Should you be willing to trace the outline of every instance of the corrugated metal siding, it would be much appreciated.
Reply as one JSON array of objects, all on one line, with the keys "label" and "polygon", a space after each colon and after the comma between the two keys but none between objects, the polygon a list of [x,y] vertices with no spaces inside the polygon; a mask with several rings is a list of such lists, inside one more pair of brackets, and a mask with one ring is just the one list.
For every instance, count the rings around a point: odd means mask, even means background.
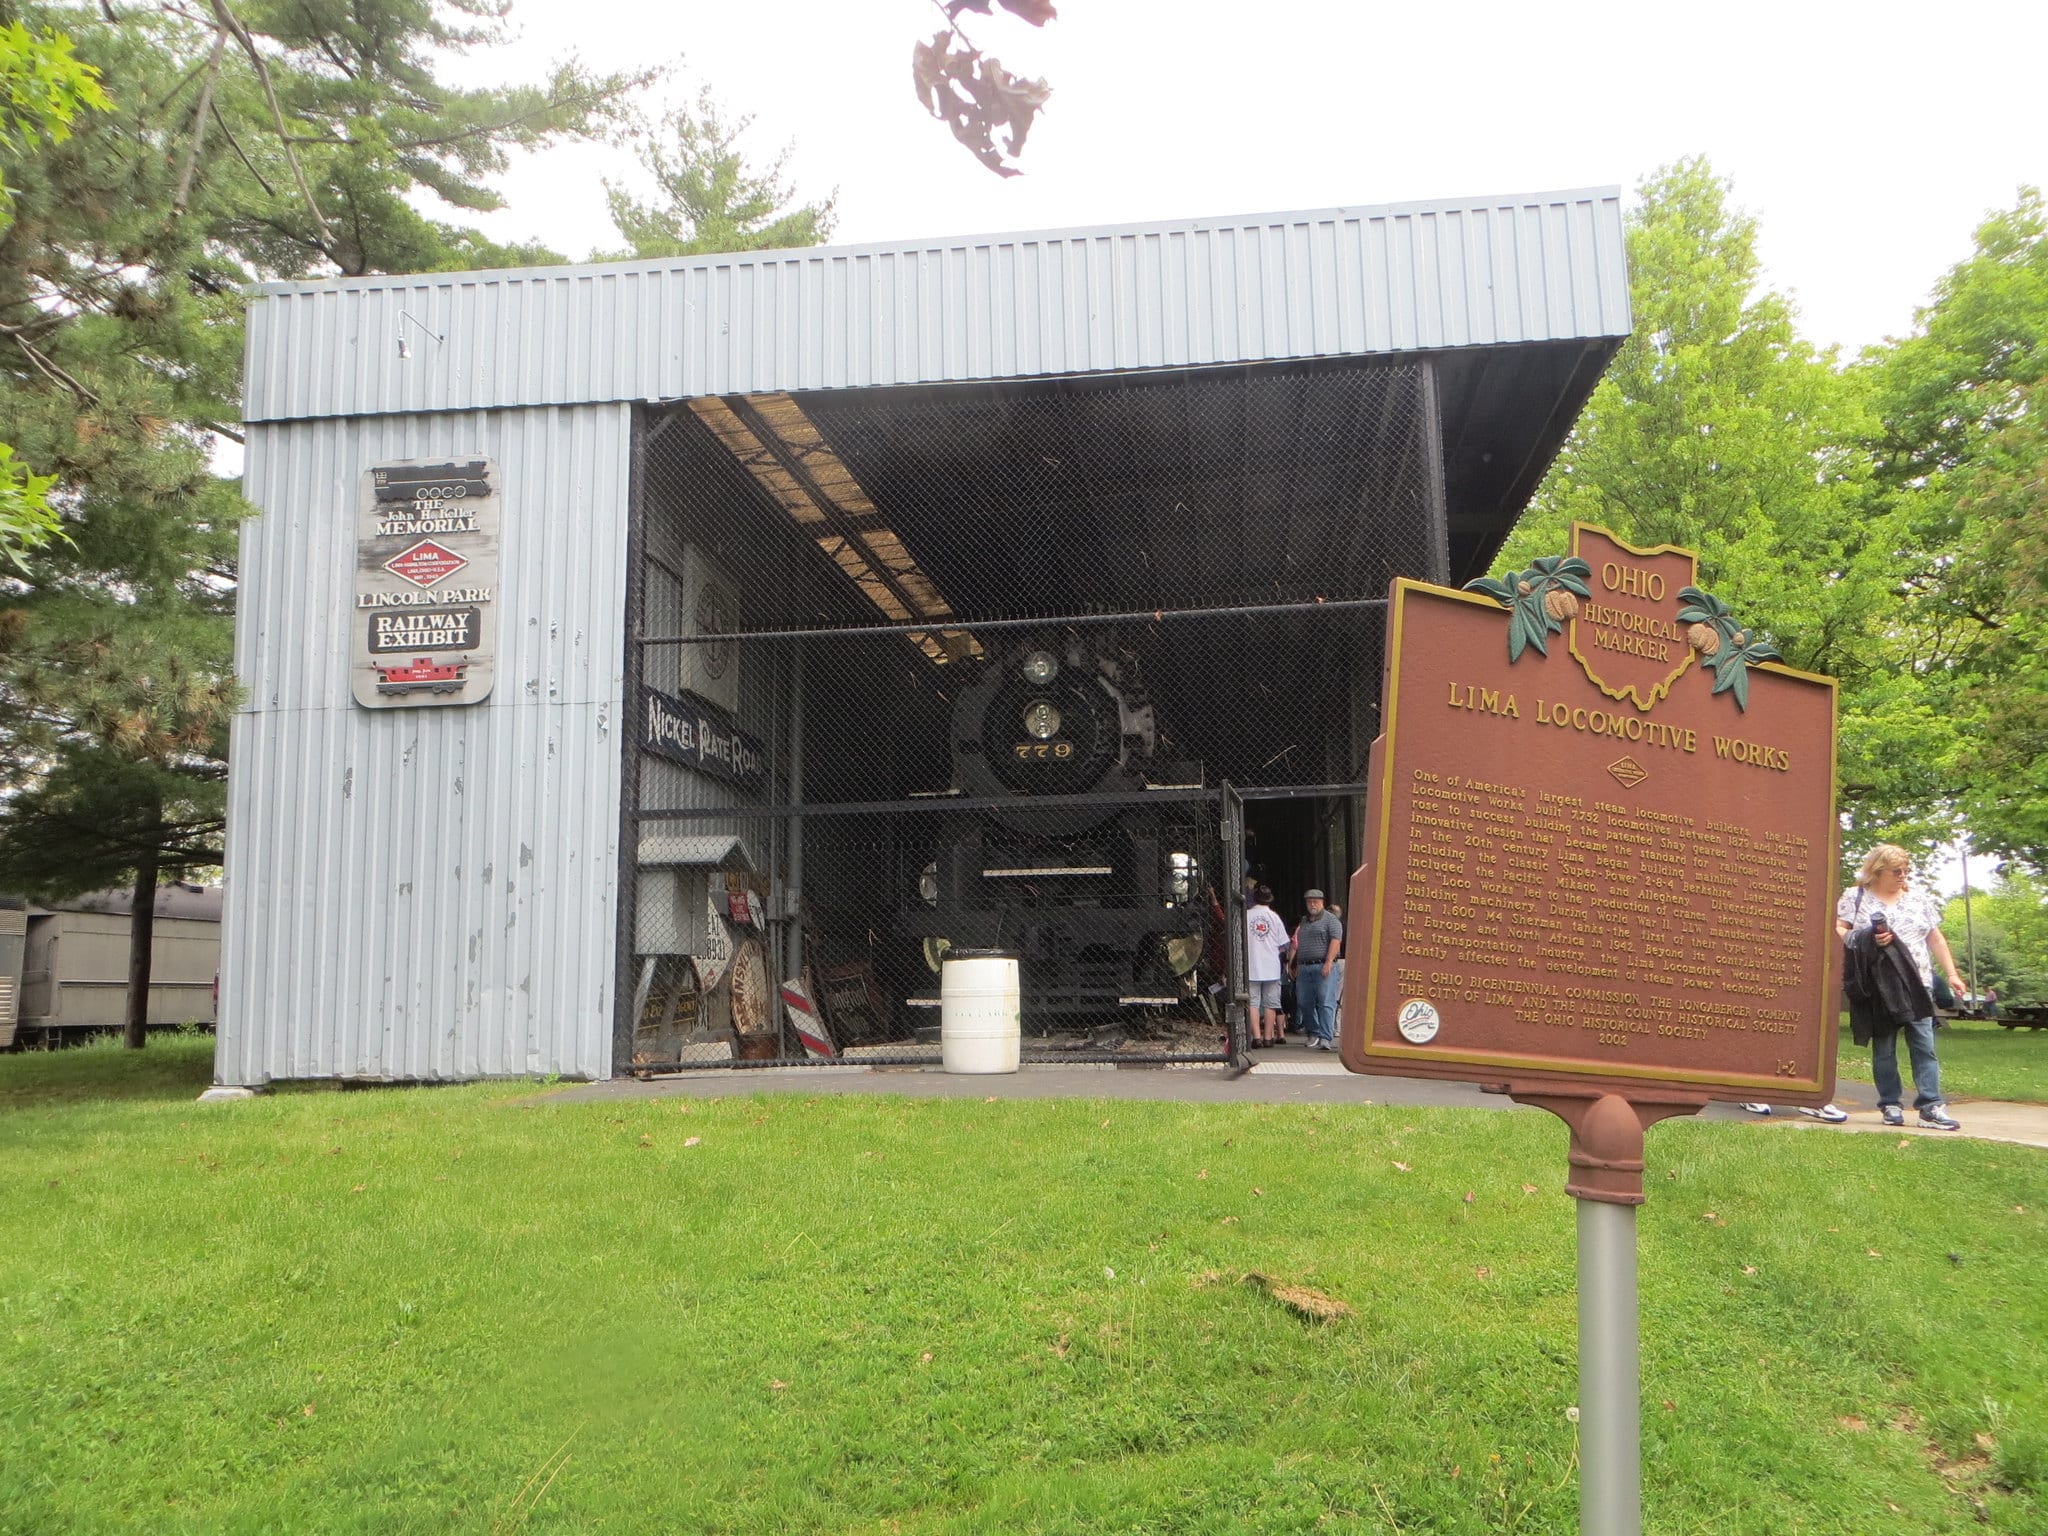
[{"label": "corrugated metal siding", "polygon": [[[233,723],[218,1078],[229,1083],[330,1076],[422,1079],[529,1073],[608,1077],[614,972],[624,585],[631,408],[599,406],[257,426],[250,431],[246,491],[263,512],[243,529],[236,661],[249,698]],[[353,705],[348,680],[356,502],[362,469],[383,459],[476,454],[497,458],[504,483],[500,642],[496,690],[475,707],[366,711]]]},{"label": "corrugated metal siding", "polygon": [[[675,398],[701,395],[1095,372],[1626,335],[1630,322],[1619,189],[1610,188],[1465,203],[1401,205],[971,240],[910,248],[858,247],[502,272],[352,279],[261,289],[249,316],[245,417],[251,421]],[[413,355],[397,355],[401,327]]]}]

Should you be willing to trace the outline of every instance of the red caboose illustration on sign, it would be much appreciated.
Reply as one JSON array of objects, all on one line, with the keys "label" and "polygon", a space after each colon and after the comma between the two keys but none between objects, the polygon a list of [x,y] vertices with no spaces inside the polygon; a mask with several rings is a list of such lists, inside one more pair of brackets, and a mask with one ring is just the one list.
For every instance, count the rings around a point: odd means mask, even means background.
[{"label": "red caboose illustration on sign", "polygon": [[381,694],[395,694],[416,691],[439,693],[460,691],[465,682],[465,665],[461,663],[440,664],[425,656],[418,656],[405,663],[377,664],[378,676],[377,691]]}]

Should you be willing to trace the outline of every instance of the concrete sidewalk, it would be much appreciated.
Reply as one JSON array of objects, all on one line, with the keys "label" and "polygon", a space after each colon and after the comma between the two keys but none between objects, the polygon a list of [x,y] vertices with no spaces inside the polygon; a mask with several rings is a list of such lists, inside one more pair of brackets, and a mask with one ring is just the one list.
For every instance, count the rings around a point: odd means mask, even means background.
[{"label": "concrete sidewalk", "polygon": [[[1959,1133],[1918,1127],[1914,1110],[1908,1106],[1905,1127],[1886,1126],[1874,1106],[1867,1109],[1851,1109],[1850,1120],[1840,1125],[1828,1126],[1792,1111],[1781,1111],[1762,1123],[1790,1125],[1808,1129],[1847,1131],[1936,1138],[1957,1136],[2048,1148],[2048,1106],[1987,1100],[1956,1100],[1949,1103],[1949,1113],[1962,1124]],[[1838,1097],[1838,1103],[1847,1110],[1852,1106]],[[1855,1085],[1868,1093],[1868,1085]],[[1738,1112],[1741,1118],[1757,1118]]]},{"label": "concrete sidewalk", "polygon": [[[643,1079],[620,1079],[572,1088],[547,1096],[554,1101],[604,1101],[674,1097],[712,1097],[769,1092],[820,1094],[895,1094],[915,1097],[997,1099],[1087,1098],[1205,1103],[1348,1104],[1413,1105],[1514,1111],[1523,1107],[1471,1084],[1350,1074],[1332,1055],[1292,1045],[1257,1052],[1251,1072],[1239,1074],[1224,1068],[1129,1065],[1026,1066],[1016,1074],[956,1076],[934,1067],[843,1066],[710,1069]],[[1909,1111],[1906,1131],[1882,1125],[1871,1085],[1847,1079],[1838,1085],[1837,1103],[1852,1115],[1844,1125],[1829,1126],[1787,1108],[1760,1118],[1732,1104],[1710,1103],[1698,1118],[1820,1130],[1847,1130],[1925,1136],[1961,1135],[2048,1148],[2048,1106],[1960,1100],[1950,1110],[1964,1125],[1961,1133],[1920,1130]]]}]

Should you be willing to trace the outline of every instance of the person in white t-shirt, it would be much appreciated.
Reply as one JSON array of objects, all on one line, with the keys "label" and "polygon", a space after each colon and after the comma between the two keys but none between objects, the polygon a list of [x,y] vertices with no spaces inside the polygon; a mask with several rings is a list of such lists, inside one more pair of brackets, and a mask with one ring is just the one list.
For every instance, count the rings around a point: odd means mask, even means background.
[{"label": "person in white t-shirt", "polygon": [[1246,953],[1250,1020],[1253,1045],[1278,1045],[1284,1042],[1284,1021],[1281,1011],[1282,956],[1291,941],[1284,923],[1271,906],[1275,894],[1269,886],[1261,884],[1254,888],[1252,903],[1246,908]]}]

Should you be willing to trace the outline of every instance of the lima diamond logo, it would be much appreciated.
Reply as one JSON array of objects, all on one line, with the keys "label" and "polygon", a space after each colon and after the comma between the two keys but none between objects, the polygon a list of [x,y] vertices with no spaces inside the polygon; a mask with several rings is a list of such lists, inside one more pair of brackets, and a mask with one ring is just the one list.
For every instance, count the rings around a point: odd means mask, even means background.
[{"label": "lima diamond logo", "polygon": [[1630,756],[1626,755],[1607,766],[1607,772],[1625,787],[1634,788],[1649,776],[1647,770]]},{"label": "lima diamond logo", "polygon": [[415,544],[386,563],[386,568],[403,579],[421,588],[428,588],[465,567],[469,562],[462,556],[430,539]]}]

